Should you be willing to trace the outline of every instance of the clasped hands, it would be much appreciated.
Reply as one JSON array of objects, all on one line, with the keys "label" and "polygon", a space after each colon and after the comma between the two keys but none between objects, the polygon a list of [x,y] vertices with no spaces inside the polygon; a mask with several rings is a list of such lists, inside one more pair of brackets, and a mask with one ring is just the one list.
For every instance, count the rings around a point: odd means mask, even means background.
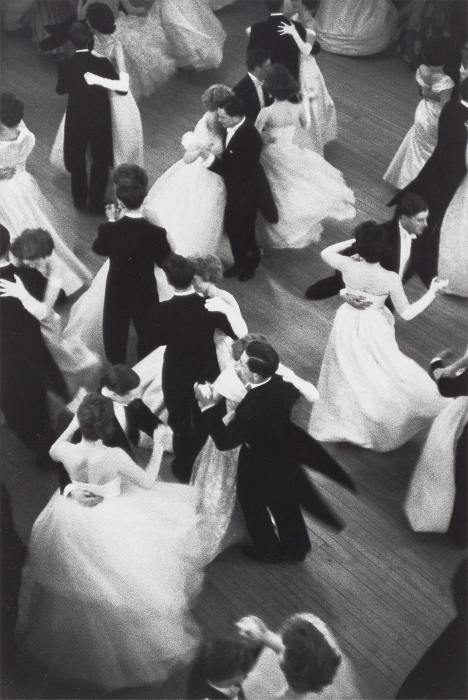
[{"label": "clasped hands", "polygon": [[214,397],[212,385],[208,383],[201,384],[197,382],[194,385],[194,391],[195,397],[201,410],[210,406],[214,403]]},{"label": "clasped hands", "polygon": [[29,295],[22,281],[15,273],[14,277],[16,282],[12,282],[4,279],[0,280],[0,297],[12,297],[16,298],[20,300],[27,298]]}]

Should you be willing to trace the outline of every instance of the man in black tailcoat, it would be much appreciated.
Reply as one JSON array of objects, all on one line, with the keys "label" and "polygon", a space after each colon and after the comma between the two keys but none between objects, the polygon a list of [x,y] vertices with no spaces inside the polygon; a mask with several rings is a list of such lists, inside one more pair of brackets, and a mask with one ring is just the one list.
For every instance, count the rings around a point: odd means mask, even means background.
[{"label": "man in black tailcoat", "polygon": [[[112,80],[118,80],[119,76],[108,59],[94,55],[88,48],[92,38],[90,32],[83,23],[77,22],[69,29],[69,37],[76,49],[75,54],[70,58],[58,64],[58,79],[56,90],[59,95],[69,94],[65,123],[64,150],[65,167],[71,174],[71,186],[74,205],[80,210],[85,210],[89,199],[89,210],[93,213],[103,213],[104,209],[109,167],[113,165],[113,150],[110,102],[107,89],[98,85],[88,85],[84,75],[88,73]],[[89,181],[86,166],[86,152],[89,146],[92,162]]]},{"label": "man in black tailcoat", "polygon": [[165,230],[144,219],[141,209],[146,193],[143,187],[134,180],[124,180],[117,185],[116,196],[125,215],[114,221],[116,214],[112,206],[108,211],[109,221],[99,226],[97,237],[91,249],[99,255],[108,256],[110,263],[107,279],[104,306],[103,329],[104,348],[108,359],[112,364],[125,364],[129,326],[132,320],[137,334],[137,353],[139,361],[161,343],[159,338],[155,336],[152,315],[152,309],[159,299],[153,265],[161,266],[164,260],[171,252]]},{"label": "man in black tailcoat", "polygon": [[245,117],[254,124],[260,111],[263,107],[271,105],[273,100],[264,87],[264,82],[272,66],[270,53],[264,49],[258,48],[247,51],[247,66],[248,72],[233,88],[234,94],[243,101],[245,108]]},{"label": "man in black tailcoat", "polygon": [[245,118],[245,106],[240,98],[235,96],[226,98],[220,102],[218,110],[219,121],[226,130],[223,155],[217,157],[205,151],[205,166],[223,177],[226,185],[227,196],[224,220],[224,227],[230,242],[235,264],[224,273],[224,277],[233,277],[238,275],[239,281],[246,281],[252,278],[260,262],[260,252],[255,237],[255,227],[257,214],[259,210],[268,222],[277,223],[278,213],[265,172],[259,161],[263,143],[260,135],[254,125]]}]

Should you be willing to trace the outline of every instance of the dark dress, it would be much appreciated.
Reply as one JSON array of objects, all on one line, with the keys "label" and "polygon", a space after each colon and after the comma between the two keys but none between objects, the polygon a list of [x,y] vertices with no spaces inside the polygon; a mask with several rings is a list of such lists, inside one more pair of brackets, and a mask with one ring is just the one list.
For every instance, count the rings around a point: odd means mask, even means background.
[{"label": "dark dress", "polygon": [[97,237],[91,249],[99,255],[108,256],[110,264],[107,279],[104,305],[103,334],[104,346],[107,358],[113,364],[125,363],[130,320],[134,325],[138,338],[137,347],[138,359],[141,359],[162,343],[154,334],[152,315],[152,309],[159,299],[154,272],[154,265],[160,265],[171,251],[166,236],[166,231],[141,217],[137,218],[125,216],[115,222],[108,222],[99,226]]}]

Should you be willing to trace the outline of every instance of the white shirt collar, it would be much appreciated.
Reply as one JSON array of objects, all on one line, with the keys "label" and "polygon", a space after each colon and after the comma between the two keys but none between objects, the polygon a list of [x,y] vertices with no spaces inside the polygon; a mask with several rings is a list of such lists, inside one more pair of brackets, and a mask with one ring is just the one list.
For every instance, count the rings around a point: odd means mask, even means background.
[{"label": "white shirt collar", "polygon": [[196,294],[196,290],[192,287],[190,287],[190,289],[182,291],[176,290],[174,288],[174,295],[177,296],[184,296],[192,294]]},{"label": "white shirt collar", "polygon": [[241,121],[234,126],[232,127],[228,127],[227,129],[227,133],[232,136],[235,132],[245,121],[245,116],[244,116]]},{"label": "white shirt collar", "polygon": [[140,210],[136,210],[132,211],[126,210],[124,216],[126,216],[130,218],[135,218],[135,219],[139,218],[143,218],[143,215]]},{"label": "white shirt collar", "polygon": [[79,50],[77,49],[76,48],[75,53],[84,52],[89,52],[89,49],[83,49]]},{"label": "white shirt collar", "polygon": [[461,104],[468,108],[468,102],[467,102],[463,100],[461,100]]},{"label": "white shirt collar", "polygon": [[257,388],[267,383],[271,380],[271,377],[268,378],[262,382],[254,384],[250,383],[248,383],[248,386],[250,386],[250,390]]},{"label": "white shirt collar", "polygon": [[256,76],[249,72],[248,73],[249,77],[251,78],[255,85],[257,85],[261,87],[263,86],[263,81],[259,80]]},{"label": "white shirt collar", "polygon": [[410,234],[402,225],[400,221],[399,223],[399,227],[400,233],[401,234],[408,236],[412,239],[414,240],[418,237],[414,234]]}]

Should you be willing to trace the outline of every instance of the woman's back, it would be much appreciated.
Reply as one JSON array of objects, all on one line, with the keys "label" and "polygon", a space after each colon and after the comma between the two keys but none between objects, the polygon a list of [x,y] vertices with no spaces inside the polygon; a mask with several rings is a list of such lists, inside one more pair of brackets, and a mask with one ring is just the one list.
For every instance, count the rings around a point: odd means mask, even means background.
[{"label": "woman's back", "polygon": [[14,167],[24,169],[27,159],[34,147],[35,141],[35,137],[22,121],[18,126],[18,134],[16,139],[12,141],[0,140],[0,147],[1,167]]},{"label": "woman's back", "polygon": [[380,263],[368,263],[364,260],[359,260],[351,258],[345,260],[343,255],[342,271],[345,283],[348,287],[371,295],[388,297],[398,278],[397,274],[389,271],[381,267]]}]

